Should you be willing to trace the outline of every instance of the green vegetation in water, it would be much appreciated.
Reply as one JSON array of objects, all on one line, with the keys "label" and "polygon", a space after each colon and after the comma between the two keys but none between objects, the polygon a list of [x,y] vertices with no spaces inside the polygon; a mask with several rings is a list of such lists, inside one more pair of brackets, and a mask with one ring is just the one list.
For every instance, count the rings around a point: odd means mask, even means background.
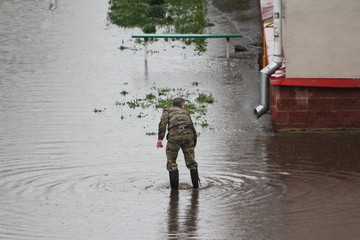
[{"label": "green vegetation in water", "polygon": [[197,102],[202,103],[214,103],[215,99],[213,98],[211,94],[209,95],[202,93],[196,98],[196,100]]},{"label": "green vegetation in water", "polygon": [[192,86],[196,86],[196,88],[199,84],[199,82],[195,82],[197,81],[193,82],[192,81]]},{"label": "green vegetation in water", "polygon": [[121,93],[120,91],[120,94],[125,96],[130,93],[125,90],[124,89]]},{"label": "green vegetation in water", "polygon": [[168,99],[170,98],[166,99],[159,99],[157,103],[155,104],[155,108],[158,109],[165,109],[172,106],[172,99]]},{"label": "green vegetation in water", "polygon": [[173,89],[169,88],[158,88],[157,90],[158,92],[158,96],[165,96]]},{"label": "green vegetation in water", "polygon": [[148,116],[148,115],[142,112],[140,112],[137,116],[137,118],[143,118],[147,116]]},{"label": "green vegetation in water", "polygon": [[121,45],[119,48],[121,51],[129,49],[133,51],[139,51],[139,49],[138,49],[134,46],[133,48],[129,47],[128,47]]},{"label": "green vegetation in water", "polygon": [[143,29],[142,27],[143,32],[147,34],[156,33],[156,26],[154,24],[150,23],[145,25],[144,25]]},{"label": "green vegetation in water", "polygon": [[[206,17],[207,1],[205,0],[125,0],[110,0],[110,5],[108,15],[109,20],[116,25],[127,28],[133,28],[138,27],[142,29],[144,33],[156,33],[158,27],[166,27],[165,33],[196,34],[201,34],[206,33],[206,29],[214,25],[207,21]],[[184,39],[185,43],[189,45],[194,43],[198,52],[206,52],[206,43],[205,39]],[[124,46],[122,50],[127,49]]]},{"label": "green vegetation in water", "polygon": [[181,97],[185,99],[185,110],[191,115],[193,115],[194,123],[199,125],[204,128],[210,126],[205,118],[207,111],[208,105],[214,103],[215,101],[211,93],[209,94],[199,92],[199,89],[191,92],[182,88],[160,88],[153,85],[150,89],[149,93],[145,94],[145,96],[141,98],[135,98],[129,101],[124,102],[118,101],[114,104],[122,108],[126,106],[129,108],[134,110],[139,109],[144,109],[139,114],[133,115],[139,118],[144,118],[149,116],[143,112],[147,109],[152,109],[159,110],[167,108],[172,106],[173,99],[177,97]]},{"label": "green vegetation in water", "polygon": [[158,134],[155,132],[146,132],[148,133],[144,133],[148,136],[154,136]]},{"label": "green vegetation in water", "polygon": [[118,106],[123,106],[127,104],[124,102],[116,101],[115,105]]},{"label": "green vegetation in water", "polygon": [[99,109],[95,108],[93,111],[93,112],[98,113],[104,112],[106,109],[105,108],[103,109]]},{"label": "green vegetation in water", "polygon": [[146,95],[145,99],[148,100],[152,100],[156,99],[156,96],[154,94],[150,93]]},{"label": "green vegetation in water", "polygon": [[141,99],[137,98],[137,99],[132,100],[125,103],[129,106],[129,108],[133,109],[138,108],[140,107],[144,109],[149,107],[151,104],[150,105],[147,101],[143,101],[146,99]]},{"label": "green vegetation in water", "polygon": [[200,124],[201,127],[204,128],[209,126],[208,122],[207,121],[206,119],[204,122],[203,120]]}]

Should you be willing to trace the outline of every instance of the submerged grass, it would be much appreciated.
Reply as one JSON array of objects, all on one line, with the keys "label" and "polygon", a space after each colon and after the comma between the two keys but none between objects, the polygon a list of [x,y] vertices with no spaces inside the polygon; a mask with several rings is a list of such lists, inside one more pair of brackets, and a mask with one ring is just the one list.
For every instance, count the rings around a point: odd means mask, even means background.
[{"label": "submerged grass", "polygon": [[[159,88],[154,85],[149,89],[149,93],[145,94],[145,96],[140,98],[135,98],[129,101],[116,101],[115,105],[121,108],[127,108],[135,110],[138,109],[142,109],[141,113],[135,114],[130,114],[127,118],[134,116],[138,118],[145,118],[149,116],[149,114],[145,113],[146,109],[162,110],[171,106],[175,97],[183,97],[185,100],[185,109],[193,118],[195,125],[199,125],[204,128],[209,126],[206,117],[208,105],[214,103],[215,99],[213,98],[212,94],[201,93],[199,89],[191,92],[182,88]],[[195,83],[197,84],[192,84],[193,87],[197,87],[200,83]],[[121,119],[125,118],[122,114]],[[121,95],[126,96],[125,93]],[[123,92],[127,92],[125,89]]]},{"label": "submerged grass", "polygon": [[107,109],[103,108],[105,109],[98,109],[96,108],[92,111],[95,113],[101,113],[105,111]]},{"label": "submerged grass", "polygon": [[212,96],[212,94],[208,95],[203,93],[201,93],[196,99],[197,102],[202,103],[214,103],[215,99]]},{"label": "submerged grass", "polygon": [[125,90],[124,89],[121,93],[120,91],[120,94],[125,96],[130,93]]},{"label": "submerged grass", "polygon": [[146,135],[149,136],[154,136],[158,134],[155,132],[147,132]]},{"label": "submerged grass", "polygon": [[[109,20],[116,25],[127,28],[132,28],[139,27],[146,33],[154,33],[161,27],[166,27],[165,33],[196,34],[201,34],[206,32],[207,27],[214,25],[209,23],[205,17],[206,16],[207,2],[206,0],[163,0],[159,1],[151,0],[110,0],[110,5],[108,15]],[[194,43],[198,52],[202,52],[206,51],[206,44],[205,39],[186,39],[185,43],[190,44]],[[127,49],[123,47],[122,50]]]}]

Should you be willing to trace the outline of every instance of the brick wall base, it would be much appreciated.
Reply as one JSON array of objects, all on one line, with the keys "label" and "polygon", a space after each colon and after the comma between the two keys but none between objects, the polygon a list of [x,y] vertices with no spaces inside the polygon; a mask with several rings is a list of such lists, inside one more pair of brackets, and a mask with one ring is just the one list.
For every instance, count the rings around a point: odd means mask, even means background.
[{"label": "brick wall base", "polygon": [[315,87],[302,87],[286,86],[270,85],[270,105],[272,117],[272,125],[274,131],[315,130],[349,130],[360,129],[360,88],[337,88]]}]

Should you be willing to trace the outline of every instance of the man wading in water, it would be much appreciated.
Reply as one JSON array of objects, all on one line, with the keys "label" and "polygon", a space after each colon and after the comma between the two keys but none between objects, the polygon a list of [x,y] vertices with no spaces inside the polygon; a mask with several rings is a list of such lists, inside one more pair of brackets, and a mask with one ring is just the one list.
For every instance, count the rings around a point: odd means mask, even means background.
[{"label": "man wading in water", "polygon": [[184,110],[185,106],[185,102],[183,98],[175,98],[173,102],[173,106],[166,109],[164,109],[159,126],[157,148],[162,148],[163,146],[162,141],[164,138],[166,130],[166,126],[168,126],[167,144],[166,148],[167,164],[167,169],[169,172],[171,189],[178,189],[179,181],[179,176],[178,167],[176,161],[180,148],[182,149],[187,167],[190,171],[193,188],[199,188],[199,180],[197,167],[197,163],[195,160],[195,155],[194,151],[197,141],[197,134],[193,123],[189,114]]}]

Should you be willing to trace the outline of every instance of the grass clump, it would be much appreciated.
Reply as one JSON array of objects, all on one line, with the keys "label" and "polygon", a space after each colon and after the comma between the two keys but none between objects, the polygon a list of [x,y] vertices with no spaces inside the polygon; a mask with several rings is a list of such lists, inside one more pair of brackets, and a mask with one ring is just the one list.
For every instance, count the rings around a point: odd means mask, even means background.
[{"label": "grass clump", "polygon": [[161,5],[151,5],[146,9],[146,13],[145,13],[148,18],[164,18],[166,13],[165,12],[165,8]]},{"label": "grass clump", "polygon": [[105,109],[97,109],[96,107],[93,111],[93,112],[98,113],[100,113],[105,111]]},{"label": "grass clump", "polygon": [[149,0],[149,4],[152,5],[158,5],[163,4],[166,2],[163,0]]},{"label": "grass clump", "polygon": [[154,24],[150,23],[145,25],[144,25],[143,29],[142,27],[143,32],[147,34],[156,33],[156,26]]},{"label": "grass clump", "polygon": [[[109,20],[113,23],[121,27],[130,28],[140,27],[144,33],[156,33],[156,27],[166,27],[165,33],[196,34],[202,34],[206,32],[211,23],[208,22],[206,18],[207,1],[203,0],[151,0],[111,0],[108,15]],[[195,44],[197,51],[202,52],[206,51],[206,44],[205,39],[190,39],[184,40],[188,44]]]},{"label": "grass clump", "polygon": [[125,96],[130,93],[125,90],[124,91],[120,92],[120,94]]},{"label": "grass clump", "polygon": [[173,100],[169,98],[165,99],[161,99],[155,104],[155,108],[158,109],[165,109],[172,106],[172,104]]},{"label": "grass clump", "polygon": [[197,102],[202,103],[214,103],[215,100],[211,94],[209,95],[202,93],[196,98],[196,100]]},{"label": "grass clump", "polygon": [[172,89],[170,88],[159,88],[157,89],[158,93],[158,96],[164,96],[168,94]]},{"label": "grass clump", "polygon": [[[150,112],[145,112],[149,109],[159,110],[164,109],[171,107],[173,103],[173,99],[177,97],[181,97],[185,99],[185,110],[191,115],[193,115],[194,123],[199,125],[204,128],[209,125],[205,118],[207,113],[207,109],[209,105],[215,102],[215,100],[212,94],[199,93],[199,88],[195,91],[191,92],[185,89],[181,88],[170,88],[164,87],[160,88],[153,85],[145,96],[140,98],[135,98],[126,102],[122,102],[118,101],[114,104],[122,108],[127,107],[134,110],[141,108],[142,112],[133,115],[135,117],[141,119],[149,116]],[[195,82],[190,85],[197,86],[199,83]],[[122,115],[121,119],[126,118]],[[132,117],[132,113],[128,115]]]},{"label": "grass clump", "polygon": [[154,94],[150,93],[146,95],[145,99],[148,100],[152,100],[156,99],[156,96]]},{"label": "grass clump", "polygon": [[140,112],[137,116],[137,118],[143,118],[147,116],[148,116],[148,115],[142,112]]},{"label": "grass clump", "polygon": [[208,122],[207,121],[206,119],[204,122],[203,120],[200,124],[201,127],[204,128],[209,126]]},{"label": "grass clump", "polygon": [[144,133],[148,136],[154,136],[158,134],[154,132],[146,132],[148,133]]},{"label": "grass clump", "polygon": [[126,102],[126,104],[130,107],[128,108],[134,109],[141,106],[141,99],[137,99],[130,101]]},{"label": "grass clump", "polygon": [[123,102],[116,101],[115,105],[118,106],[123,106],[127,103]]}]

